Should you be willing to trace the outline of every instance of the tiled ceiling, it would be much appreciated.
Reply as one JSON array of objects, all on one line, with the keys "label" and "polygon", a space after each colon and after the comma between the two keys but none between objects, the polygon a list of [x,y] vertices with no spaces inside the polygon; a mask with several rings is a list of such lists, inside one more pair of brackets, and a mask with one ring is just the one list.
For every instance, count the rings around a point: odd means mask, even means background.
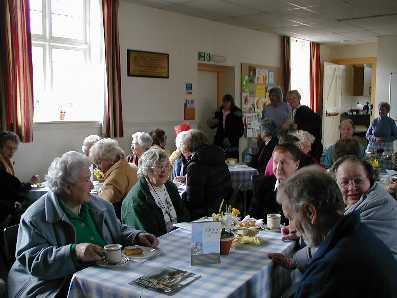
[{"label": "tiled ceiling", "polygon": [[272,32],[322,43],[343,43],[350,44],[376,41],[376,36],[387,35],[397,35],[397,0],[127,0],[134,3],[207,19],[219,22],[266,32]]}]

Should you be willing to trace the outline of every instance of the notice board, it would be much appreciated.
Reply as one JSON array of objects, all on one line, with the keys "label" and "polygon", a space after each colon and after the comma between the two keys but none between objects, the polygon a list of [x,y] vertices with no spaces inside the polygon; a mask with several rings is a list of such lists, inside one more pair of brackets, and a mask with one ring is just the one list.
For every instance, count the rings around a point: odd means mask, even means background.
[{"label": "notice board", "polygon": [[281,75],[280,67],[241,63],[241,106],[243,113],[243,118],[245,129],[245,136],[248,138],[256,138],[260,131],[260,122],[261,120],[263,107],[270,103],[268,91],[273,87],[280,86],[282,80]]}]

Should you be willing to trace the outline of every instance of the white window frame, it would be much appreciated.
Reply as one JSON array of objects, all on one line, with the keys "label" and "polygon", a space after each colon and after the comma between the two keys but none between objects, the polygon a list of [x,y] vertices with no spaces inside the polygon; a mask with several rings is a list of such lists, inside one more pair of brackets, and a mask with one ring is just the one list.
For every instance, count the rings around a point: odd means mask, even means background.
[{"label": "white window frame", "polygon": [[[70,38],[52,36],[51,0],[41,0],[42,4],[42,28],[43,34],[32,34],[32,47],[41,47],[43,50],[43,66],[44,86],[41,86],[47,91],[52,91],[54,82],[52,63],[52,50],[55,49],[78,50],[83,51],[84,59],[87,63],[91,63],[93,55],[92,54],[93,47],[92,42],[92,36],[91,34],[93,29],[90,25],[91,0],[84,0],[83,22],[84,26],[83,31],[83,38],[82,40]],[[76,122],[93,122],[89,120],[73,119],[64,121],[65,123]],[[39,123],[48,122],[39,119],[34,122]],[[101,51],[99,55],[104,55]],[[52,122],[58,122],[55,120],[51,121]]]}]

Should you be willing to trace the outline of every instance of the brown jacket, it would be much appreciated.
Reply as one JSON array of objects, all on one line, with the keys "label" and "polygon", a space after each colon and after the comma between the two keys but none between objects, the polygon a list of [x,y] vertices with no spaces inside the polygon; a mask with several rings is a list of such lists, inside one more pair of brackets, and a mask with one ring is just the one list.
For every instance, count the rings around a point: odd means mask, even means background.
[{"label": "brown jacket", "polygon": [[112,203],[116,203],[122,201],[132,187],[134,186],[138,179],[137,176],[137,171],[136,167],[128,163],[125,159],[122,159],[117,162],[105,173],[104,177],[104,181],[102,186],[98,194],[102,198]]}]

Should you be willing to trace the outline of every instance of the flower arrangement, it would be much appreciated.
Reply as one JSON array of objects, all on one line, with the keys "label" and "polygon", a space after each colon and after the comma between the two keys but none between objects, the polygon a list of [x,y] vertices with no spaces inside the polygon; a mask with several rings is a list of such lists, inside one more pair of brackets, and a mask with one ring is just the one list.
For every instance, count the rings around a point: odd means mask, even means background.
[{"label": "flower arrangement", "polygon": [[99,181],[103,181],[104,179],[104,175],[102,171],[100,169],[96,168],[93,170],[93,174],[95,178]]},{"label": "flower arrangement", "polygon": [[[229,238],[235,236],[232,232],[232,230],[235,225],[238,221],[239,220],[238,216],[240,215],[240,211],[236,208],[232,208],[231,205],[224,205],[224,204],[224,200],[223,199],[220,205],[218,213],[214,213],[213,212],[212,217],[214,221],[220,221],[222,225],[221,239]],[[224,206],[225,206],[224,212],[223,209]]]}]

